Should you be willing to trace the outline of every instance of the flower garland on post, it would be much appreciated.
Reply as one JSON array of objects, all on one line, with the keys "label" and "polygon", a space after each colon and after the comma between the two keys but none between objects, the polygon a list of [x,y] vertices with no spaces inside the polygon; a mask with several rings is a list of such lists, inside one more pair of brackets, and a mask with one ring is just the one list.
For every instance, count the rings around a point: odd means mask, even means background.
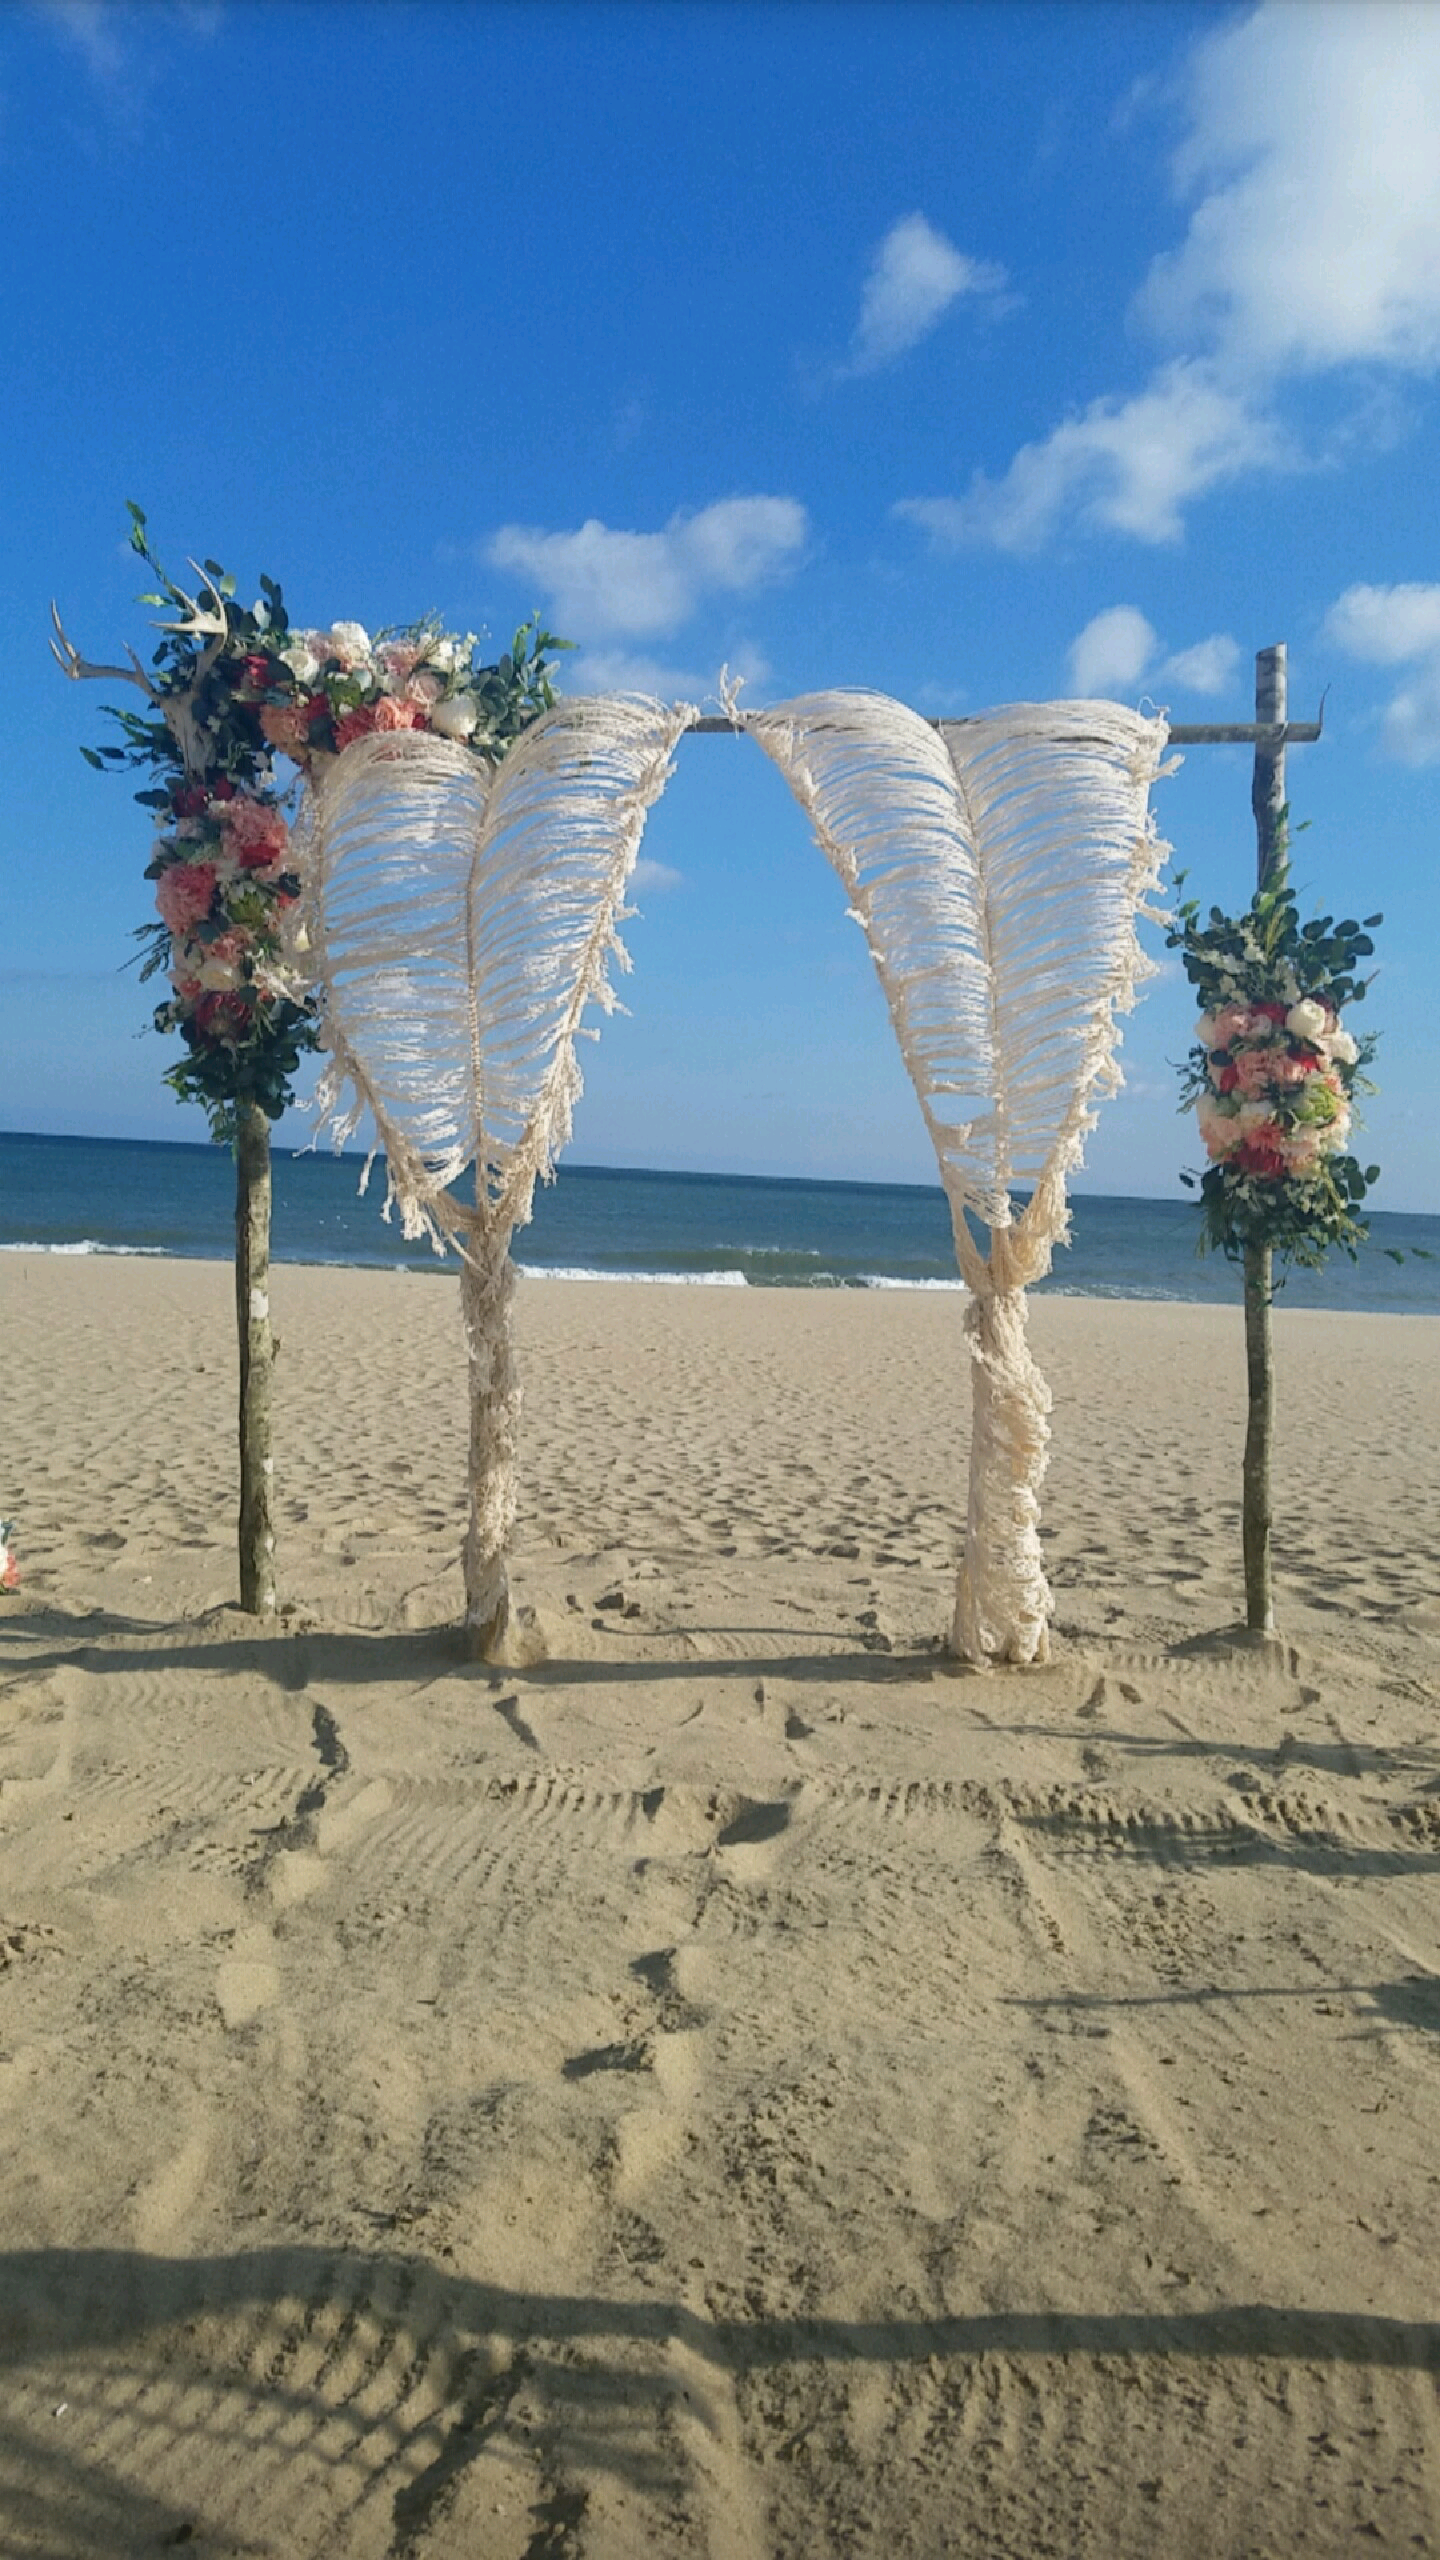
[{"label": "flower garland on post", "polygon": [[1272,1259],[1318,1269],[1337,1247],[1354,1258],[1369,1232],[1362,1205],[1380,1167],[1362,1167],[1348,1149],[1357,1092],[1374,1090],[1363,1072],[1376,1047],[1373,1033],[1354,1037],[1341,1016],[1368,993],[1358,965],[1374,953],[1371,931],[1384,919],[1316,917],[1302,926],[1291,880],[1282,812],[1276,851],[1247,910],[1235,918],[1212,906],[1203,924],[1198,900],[1185,902],[1167,936],[1204,1008],[1182,1074],[1182,1108],[1193,1108],[1210,1165],[1198,1180],[1202,1251],[1214,1249],[1244,1266],[1250,1416],[1245,1473],[1244,1533],[1247,1628],[1258,1638],[1275,1633],[1269,1560]]},{"label": "flower garland on post", "polygon": [[476,634],[448,634],[435,616],[373,638],[357,622],[293,632],[278,583],[262,576],[260,598],[249,610],[235,603],[235,581],[212,559],[198,569],[199,598],[177,586],[154,555],[143,510],[128,501],[131,543],[158,583],[139,599],[167,613],[149,671],[131,649],[128,667],[94,665],[78,656],[55,612],[54,656],[71,679],[112,677],[138,687],[147,699],[144,713],[110,707],[124,742],[81,750],[94,768],[148,768],[152,781],[134,797],[154,814],[157,838],[149,866],[159,919],[139,928],[143,979],[166,972],[172,990],[153,1015],[156,1030],[179,1033],[187,1052],[165,1074],[178,1099],[201,1103],[215,1138],[236,1156],[236,1294],[240,1379],[239,1604],[254,1615],[275,1610],[270,1390],[274,1346],[269,1322],[270,1126],[292,1102],[301,1055],[319,1046],[317,1013],[294,920],[302,887],[273,759],[282,752],[306,774],[373,731],[427,729],[466,743],[482,761],[497,763],[524,728],[554,703],[547,652],[568,646],[532,620],[495,665],[478,664]]}]

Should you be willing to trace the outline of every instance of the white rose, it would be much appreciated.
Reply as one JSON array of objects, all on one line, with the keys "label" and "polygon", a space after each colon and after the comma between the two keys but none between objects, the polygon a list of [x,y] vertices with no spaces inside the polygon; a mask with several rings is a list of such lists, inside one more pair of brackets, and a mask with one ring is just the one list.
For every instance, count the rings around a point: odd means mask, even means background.
[{"label": "white rose", "polygon": [[321,659],[312,643],[317,635],[301,634],[292,637],[281,647],[280,656],[300,684],[308,686],[313,684],[320,671]]},{"label": "white rose", "polygon": [[1193,1039],[1208,1050],[1215,1046],[1215,1026],[1214,1017],[1207,1013],[1198,1018],[1194,1026]]},{"label": "white rose", "polygon": [[342,621],[333,625],[328,635],[330,654],[339,660],[347,669],[368,661],[371,656],[372,645],[368,633],[358,622]]},{"label": "white rose", "polygon": [[1313,998],[1305,998],[1290,1007],[1285,1019],[1285,1028],[1296,1038],[1312,1043],[1324,1035],[1328,1018],[1326,1009]]},{"label": "white rose", "polygon": [[192,972],[205,991],[216,992],[229,990],[237,984],[239,974],[235,965],[229,961],[208,957]]},{"label": "white rose", "polygon": [[435,704],[430,716],[432,729],[441,736],[454,740],[468,740],[474,733],[479,723],[480,711],[479,699],[473,693],[462,692]]},{"label": "white rose", "polygon": [[1331,1035],[1328,1044],[1332,1057],[1343,1064],[1354,1065],[1358,1060],[1359,1052],[1357,1043],[1349,1032],[1339,1029]]}]

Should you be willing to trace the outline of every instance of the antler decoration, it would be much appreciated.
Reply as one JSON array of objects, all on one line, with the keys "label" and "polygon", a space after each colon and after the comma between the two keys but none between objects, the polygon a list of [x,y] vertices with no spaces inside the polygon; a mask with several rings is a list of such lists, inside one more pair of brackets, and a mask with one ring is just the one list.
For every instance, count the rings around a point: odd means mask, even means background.
[{"label": "antler decoration", "polygon": [[54,601],[50,608],[56,636],[50,643],[51,651],[65,676],[73,680],[114,678],[137,686],[161,713],[180,751],[187,777],[194,778],[202,770],[205,759],[196,724],[194,701],[205,679],[226,645],[230,628],[224,598],[207,572],[191,559],[203,593],[214,601],[204,602],[173,589],[185,612],[178,621],[157,620],[155,627],[186,639],[202,639],[206,642],[185,686],[172,692],[156,687],[134,650],[127,645],[128,667],[98,664],[82,658],[66,632]]},{"label": "antler decoration", "polygon": [[129,668],[92,662],[81,657],[65,630],[53,599],[50,608],[56,635],[49,643],[52,653],[64,674],[73,680],[113,678],[139,686],[153,703],[160,703],[163,699],[146,673],[136,653],[127,647],[127,654],[132,662]]}]

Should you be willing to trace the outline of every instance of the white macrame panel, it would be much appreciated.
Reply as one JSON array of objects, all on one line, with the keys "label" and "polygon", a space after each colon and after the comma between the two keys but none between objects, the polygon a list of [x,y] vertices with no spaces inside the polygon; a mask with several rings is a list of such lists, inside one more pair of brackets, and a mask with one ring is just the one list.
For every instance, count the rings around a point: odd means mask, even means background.
[{"label": "white macrame panel", "polygon": [[1078,1160],[1097,1091],[1115,1083],[1116,1013],[1127,1008],[1149,967],[1135,935],[1136,909],[1157,878],[1162,851],[1148,822],[1147,799],[1165,741],[1165,726],[1110,703],[1021,704],[937,731],[907,707],[880,694],[834,691],[739,716],[786,774],[843,884],[866,937],[951,1200],[996,1229],[1013,1219],[1012,1187],[1049,1191],[1064,1175]]},{"label": "white macrame panel", "polygon": [[[1166,727],[1111,703],[1019,704],[935,731],[909,708],[878,694],[837,692],[811,696],[740,718],[786,775],[844,885],[870,949],[950,1200],[957,1256],[973,1298],[965,1319],[974,1388],[970,1491],[953,1641],[971,1659],[1043,1660],[1052,1605],[1038,1539],[1039,1490],[1048,1456],[1050,1396],[1026,1342],[1025,1287],[1046,1272],[1067,1223],[1066,1177],[1079,1161],[1099,1096],[1118,1085],[1118,1020],[1151,967],[1138,944],[1135,921],[1164,857],[1147,810]],[[992,1231],[987,1255],[967,1224],[967,1211]]]},{"label": "white macrame panel", "polygon": [[695,714],[638,697],[598,696],[565,701],[528,729],[492,777],[466,748],[424,733],[400,732],[359,741],[338,758],[315,795],[307,876],[307,925],[323,1002],[323,1042],[332,1057],[320,1104],[340,1143],[370,1109],[408,1235],[456,1230],[457,1206],[442,1195],[473,1165],[479,1170],[482,1213],[507,1227],[528,1218],[534,1186],[568,1136],[581,1080],[574,1049],[587,1005],[614,1006],[608,965],[629,966],[616,930],[648,810],[667,778],[674,743]]},{"label": "white macrame panel", "polygon": [[[454,1241],[463,1256],[461,1299],[470,1384],[469,1526],[464,1551],[467,1624],[484,1652],[502,1659],[510,1613],[506,1553],[515,1517],[520,1388],[511,1339],[511,1230],[530,1216],[534,1190],[568,1136],[581,1079],[575,1052],[587,1005],[613,1008],[609,963],[629,966],[617,929],[648,809],[667,780],[674,743],[696,714],[633,696],[567,700],[527,731],[492,777],[466,748],[424,733],[392,733],[358,742],[339,757],[313,798],[306,861],[306,922],[322,997],[322,1037],[331,1057],[319,1104],[340,1143],[369,1109],[406,1234]],[[475,1168],[473,1206],[447,1190]]]}]

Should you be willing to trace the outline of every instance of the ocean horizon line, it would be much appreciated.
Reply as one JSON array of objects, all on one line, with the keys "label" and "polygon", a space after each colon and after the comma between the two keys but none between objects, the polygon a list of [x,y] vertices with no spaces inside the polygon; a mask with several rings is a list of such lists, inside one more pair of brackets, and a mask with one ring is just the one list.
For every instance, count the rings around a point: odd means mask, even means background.
[{"label": "ocean horizon line", "polygon": [[[767,1187],[777,1185],[826,1192],[869,1191],[945,1199],[941,1181],[881,1180],[873,1176],[814,1175],[744,1172],[695,1167],[594,1163],[567,1156],[555,1170],[605,1179]],[[142,1138],[0,1128],[0,1140],[71,1147],[144,1148],[211,1159],[227,1151],[214,1140]],[[1082,1180],[1068,1185],[1071,1200],[1170,1208],[1193,1215],[1194,1203],[1180,1191],[1177,1171],[1177,1191],[1123,1192],[1097,1189]],[[313,1143],[293,1144],[286,1139],[277,1144],[274,1152],[298,1163],[309,1157],[333,1165],[386,1164],[385,1150],[348,1147],[339,1150]],[[1370,1218],[1410,1221],[1440,1217],[1440,1210],[1371,1209]],[[1016,1186],[1016,1198],[1029,1199],[1024,1185]]]},{"label": "ocean horizon line", "polygon": [[[939,1184],[856,1182],[833,1177],[742,1174],[565,1162],[556,1182],[537,1189],[531,1220],[514,1235],[515,1265],[538,1283],[548,1276],[806,1292],[959,1292],[950,1204]],[[224,1261],[233,1253],[234,1177],[228,1150],[187,1139],[141,1140],[0,1132],[0,1261],[13,1273],[16,1254]],[[1239,1285],[1223,1259],[1198,1255],[1201,1227],[1193,1201],[1075,1191],[1070,1231],[1037,1291],[1091,1298],[1229,1301]],[[445,1270],[426,1237],[405,1238],[397,1218],[386,1219],[383,1165],[362,1195],[363,1154],[281,1146],[273,1154],[272,1260],[315,1267]],[[1440,1314],[1440,1219],[1376,1211],[1371,1248],[1359,1263],[1288,1276],[1280,1304]]]}]

